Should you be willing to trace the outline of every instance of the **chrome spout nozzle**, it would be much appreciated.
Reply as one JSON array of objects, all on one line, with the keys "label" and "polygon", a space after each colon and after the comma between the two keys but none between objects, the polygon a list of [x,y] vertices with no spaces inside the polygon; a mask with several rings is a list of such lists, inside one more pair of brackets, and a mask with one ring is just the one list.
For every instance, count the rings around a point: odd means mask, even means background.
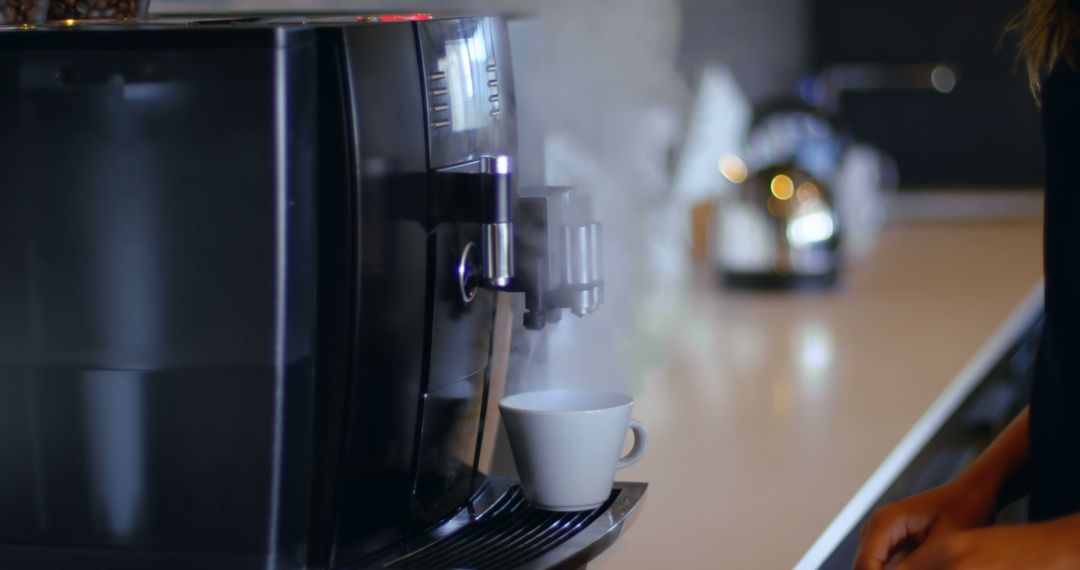
[{"label": "chrome spout nozzle", "polygon": [[511,160],[507,155],[485,158],[482,169],[491,176],[490,186],[486,187],[484,222],[482,226],[482,237],[483,271],[485,280],[494,288],[508,288],[515,273],[514,246],[514,234],[512,220],[512,206],[513,200]]},{"label": "chrome spout nozzle", "polygon": [[594,312],[602,299],[602,284],[600,276],[600,223],[592,223],[563,226],[564,257],[566,282],[569,290],[569,303],[571,312],[580,317]]},{"label": "chrome spout nozzle", "polygon": [[482,224],[482,235],[483,269],[485,279],[494,286],[499,288],[508,287],[514,274],[513,235],[513,228],[511,223],[505,222]]}]

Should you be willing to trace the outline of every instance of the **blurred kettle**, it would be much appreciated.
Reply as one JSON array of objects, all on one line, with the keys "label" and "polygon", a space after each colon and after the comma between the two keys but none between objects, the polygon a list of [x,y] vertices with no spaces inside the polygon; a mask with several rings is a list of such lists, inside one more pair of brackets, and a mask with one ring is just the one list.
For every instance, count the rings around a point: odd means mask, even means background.
[{"label": "blurred kettle", "polygon": [[828,117],[802,103],[784,100],[759,108],[747,134],[745,176],[725,176],[734,183],[719,201],[714,251],[726,285],[736,287],[788,289],[830,287],[836,283],[841,263],[840,219],[830,184],[835,179],[840,159],[848,142]]},{"label": "blurred kettle", "polygon": [[725,284],[733,287],[795,289],[832,287],[836,282],[840,266],[839,223],[827,186],[809,172],[791,162],[756,171],[733,190],[719,206],[717,255]]}]

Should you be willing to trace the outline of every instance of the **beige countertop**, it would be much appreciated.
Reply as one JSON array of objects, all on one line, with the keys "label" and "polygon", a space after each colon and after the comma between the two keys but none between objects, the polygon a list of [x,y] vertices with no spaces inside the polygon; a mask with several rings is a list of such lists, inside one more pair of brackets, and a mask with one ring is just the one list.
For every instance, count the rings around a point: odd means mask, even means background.
[{"label": "beige countertop", "polygon": [[720,568],[791,568],[960,370],[1041,277],[1041,224],[1038,220],[990,222],[912,222],[888,226],[871,256],[850,268],[839,290],[817,294],[737,293],[702,284],[694,290],[669,363],[639,389],[634,415],[650,427],[650,450],[640,463],[619,473],[619,479],[651,483],[642,512],[620,540],[589,567],[593,569]]}]

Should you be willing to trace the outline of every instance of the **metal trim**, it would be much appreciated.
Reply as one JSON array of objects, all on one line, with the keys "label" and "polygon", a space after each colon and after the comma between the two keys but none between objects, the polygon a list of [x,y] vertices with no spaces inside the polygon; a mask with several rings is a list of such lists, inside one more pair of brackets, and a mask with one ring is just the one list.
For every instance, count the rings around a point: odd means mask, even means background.
[{"label": "metal trim", "polygon": [[795,570],[809,570],[819,568],[854,529],[868,511],[954,413],[992,368],[1003,353],[1018,340],[1044,305],[1044,285],[1041,280],[1029,292],[993,335],[967,364],[861,487],[795,566]]},{"label": "metal trim", "polygon": [[470,290],[468,286],[468,280],[470,276],[470,268],[472,264],[470,260],[470,254],[477,250],[477,246],[475,242],[470,241],[466,245],[461,255],[456,272],[458,277],[459,290],[463,302],[468,305],[474,300],[477,294],[479,286],[476,283]]},{"label": "metal trim", "polygon": [[545,554],[519,567],[523,569],[578,568],[593,560],[612,545],[627,527],[633,524],[641,510],[648,484],[635,482],[617,482],[614,487],[620,490],[619,495],[606,512],[571,538]]},{"label": "metal trim", "polygon": [[[638,515],[648,483],[615,482],[613,496],[599,514],[596,510],[573,513],[557,513],[538,510],[528,505],[513,479],[500,477],[489,480],[470,503],[444,522],[406,544],[355,568],[411,567],[411,563],[433,563],[449,553],[458,535],[480,532],[486,523],[501,524],[500,517],[519,510],[524,506],[527,510],[518,514],[519,522],[508,530],[510,534],[488,536],[472,556],[477,562],[489,550],[507,550],[508,543],[522,543],[529,550],[543,552],[528,561],[512,556],[506,560],[508,568],[527,569],[554,568],[577,568],[594,559],[612,545]],[[469,567],[469,560],[462,559],[462,566]]]}]

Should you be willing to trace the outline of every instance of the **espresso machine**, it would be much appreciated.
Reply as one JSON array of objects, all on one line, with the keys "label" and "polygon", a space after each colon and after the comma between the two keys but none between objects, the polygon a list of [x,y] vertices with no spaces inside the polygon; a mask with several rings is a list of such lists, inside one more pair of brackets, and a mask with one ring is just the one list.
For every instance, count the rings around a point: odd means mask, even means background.
[{"label": "espresso machine", "polygon": [[186,16],[26,25],[0,29],[0,173],[0,559],[0,568],[499,568],[580,566],[611,544],[634,513],[646,486],[620,482],[605,506],[582,513],[546,513],[529,506],[512,480],[488,478],[478,464],[489,411],[501,396],[491,377],[497,295],[524,295],[523,324],[533,330],[557,321],[565,309],[584,317],[601,304],[600,233],[584,198],[571,188],[517,188],[515,99],[506,22],[496,17],[439,17],[419,14]]}]

